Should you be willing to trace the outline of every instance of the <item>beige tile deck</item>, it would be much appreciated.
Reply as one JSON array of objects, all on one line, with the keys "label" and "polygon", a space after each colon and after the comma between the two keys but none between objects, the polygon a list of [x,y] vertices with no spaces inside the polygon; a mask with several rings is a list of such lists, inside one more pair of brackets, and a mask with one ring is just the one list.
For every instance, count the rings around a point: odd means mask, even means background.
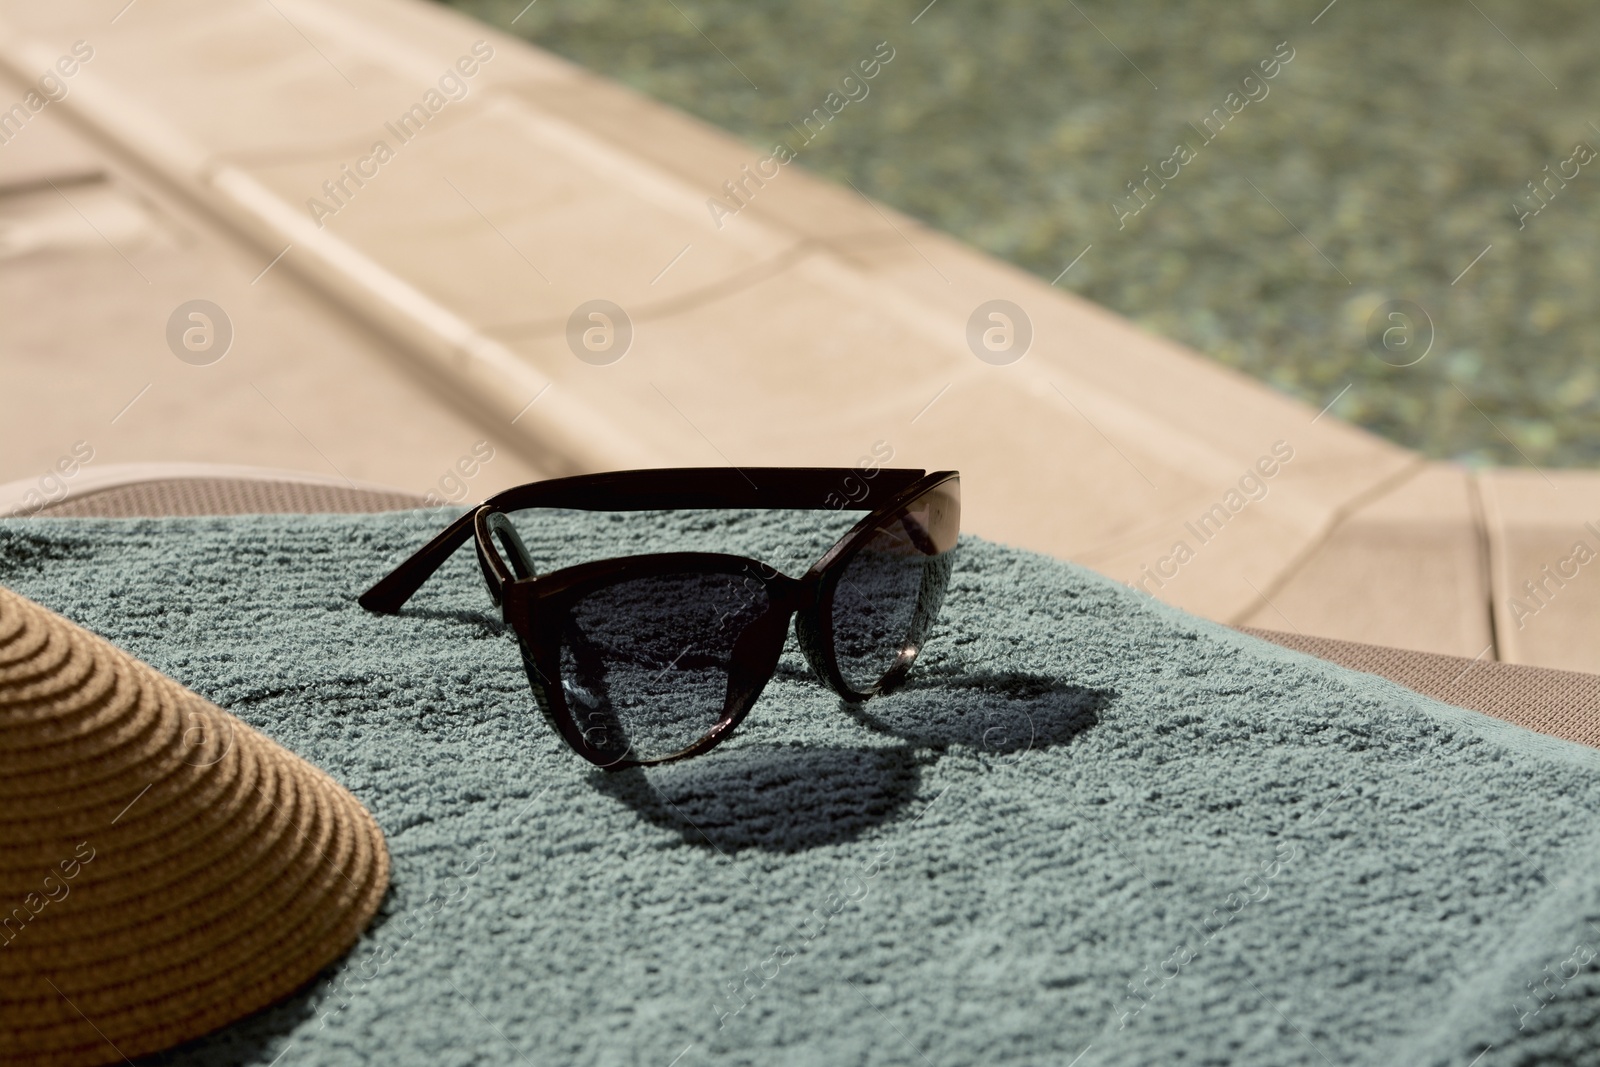
[{"label": "beige tile deck", "polygon": [[1494,658],[1489,605],[1488,567],[1472,476],[1463,469],[1431,463],[1354,512],[1275,587],[1264,587],[1255,611],[1237,621],[1247,625],[1439,653]]},{"label": "beige tile deck", "polygon": [[[93,458],[67,484],[87,484],[100,467],[152,460],[242,464],[298,469],[399,487],[421,494],[455,487],[448,473],[482,439],[496,448],[496,458],[474,472],[473,496],[538,476],[540,469],[516,452],[516,437],[465,412],[446,381],[429,380],[364,327],[275,269],[256,279],[272,257],[236,240],[182,197],[171,196],[74,131],[63,114],[47,108],[0,151],[0,300],[8,310],[0,366],[0,482],[43,479],[80,441]],[[166,319],[179,304],[200,296],[224,307],[236,332],[230,351],[209,367],[181,363],[166,346]],[[0,98],[17,98],[21,87],[0,76]]]},{"label": "beige tile deck", "polygon": [[1485,521],[1490,532],[1493,607],[1502,660],[1590,672],[1600,671],[1600,472],[1497,470],[1482,476]]}]

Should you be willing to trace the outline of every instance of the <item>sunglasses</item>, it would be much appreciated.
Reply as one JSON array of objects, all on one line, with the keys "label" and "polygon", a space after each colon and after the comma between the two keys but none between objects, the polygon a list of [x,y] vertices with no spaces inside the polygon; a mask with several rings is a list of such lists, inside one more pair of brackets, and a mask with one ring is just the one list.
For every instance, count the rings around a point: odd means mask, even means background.
[{"label": "sunglasses", "polygon": [[[600,767],[615,770],[675,760],[707,752],[737,728],[773,675],[793,617],[800,648],[818,677],[846,701],[859,702],[902,683],[940,611],[948,584],[959,531],[959,475],[954,471],[836,468],[684,468],[623,471],[534,482],[498,493],[462,516],[358,599],[369,610],[393,615],[466,540],[473,539],[489,592],[516,635],[535,698],[546,719],[575,751]],[[590,562],[541,574],[507,513],[533,508],[620,511],[687,509],[846,509],[868,513],[798,579],[758,561],[734,555],[692,552],[635,555]]]}]

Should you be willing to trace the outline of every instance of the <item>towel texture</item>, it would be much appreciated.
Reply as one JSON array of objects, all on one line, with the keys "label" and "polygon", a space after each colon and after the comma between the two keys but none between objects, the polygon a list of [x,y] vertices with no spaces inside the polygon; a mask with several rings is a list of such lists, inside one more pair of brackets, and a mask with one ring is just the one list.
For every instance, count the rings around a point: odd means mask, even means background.
[{"label": "towel texture", "polygon": [[[392,848],[393,888],[378,921],[347,959],[289,1001],[156,1062],[328,1064],[829,1065],[1470,1064],[1600,1064],[1600,753],[1437,703],[1174,611],[1075,566],[966,538],[941,621],[906,689],[851,711],[810,676],[794,642],[739,734],[706,756],[650,771],[605,775],[566,750],[536,712],[512,639],[492,609],[469,551],[460,552],[396,618],[368,615],[353,598],[445,523],[439,512],[388,515],[145,520],[19,520],[0,523],[0,582],[101,633],[328,770],[374,811]],[[827,546],[850,517],[724,513],[524,514],[518,522],[542,570],[615,554],[695,548],[752,554],[794,574]]]}]

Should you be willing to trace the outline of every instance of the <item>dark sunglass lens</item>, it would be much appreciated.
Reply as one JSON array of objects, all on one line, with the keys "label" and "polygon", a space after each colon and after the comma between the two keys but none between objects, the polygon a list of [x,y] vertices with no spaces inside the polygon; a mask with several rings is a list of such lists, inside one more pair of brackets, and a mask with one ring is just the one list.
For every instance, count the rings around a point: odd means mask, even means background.
[{"label": "dark sunglass lens", "polygon": [[676,755],[707,736],[726,717],[731,656],[740,634],[768,610],[769,599],[764,585],[751,575],[690,572],[621,581],[590,592],[572,606],[561,634],[560,655],[561,684],[569,713],[588,744],[611,762],[626,760],[650,761]]},{"label": "dark sunglass lens", "polygon": [[834,590],[831,618],[835,656],[845,682],[855,691],[865,693],[881,682],[895,682],[918,652],[941,608],[951,569],[959,530],[959,484],[950,480],[920,496],[896,516],[884,521],[849,559]]}]

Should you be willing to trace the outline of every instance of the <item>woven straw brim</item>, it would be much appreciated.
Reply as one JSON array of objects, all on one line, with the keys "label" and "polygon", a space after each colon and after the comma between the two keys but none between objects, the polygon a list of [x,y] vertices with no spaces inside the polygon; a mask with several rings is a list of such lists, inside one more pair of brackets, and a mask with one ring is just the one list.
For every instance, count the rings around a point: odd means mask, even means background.
[{"label": "woven straw brim", "polygon": [[197,695],[91,633],[0,587],[0,1064],[88,1066],[115,1063],[192,1039],[287,996],[347,950],[374,914],[387,888],[389,865],[383,838],[369,811],[327,775]]}]

